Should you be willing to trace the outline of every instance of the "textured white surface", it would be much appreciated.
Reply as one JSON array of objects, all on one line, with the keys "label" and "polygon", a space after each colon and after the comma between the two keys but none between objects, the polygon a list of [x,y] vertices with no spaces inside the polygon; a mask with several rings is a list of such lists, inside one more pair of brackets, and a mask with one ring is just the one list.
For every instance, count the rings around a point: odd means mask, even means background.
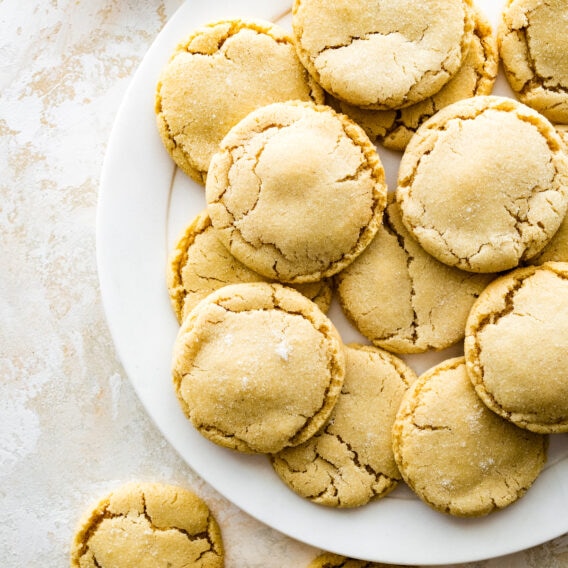
[{"label": "textured white surface", "polygon": [[[226,548],[228,568],[303,568],[318,552],[258,523],[225,500],[192,472],[170,447],[146,415],[117,359],[101,307],[95,256],[95,220],[99,177],[109,134],[123,94],[146,49],[182,0],[24,0],[0,1],[0,265],[0,509],[0,557],[3,568],[30,566],[67,567],[70,540],[80,515],[93,502],[115,486],[134,479],[157,480],[189,486],[207,501],[221,525]],[[568,567],[568,537],[562,537],[536,548],[504,558],[473,564],[477,568]]]}]

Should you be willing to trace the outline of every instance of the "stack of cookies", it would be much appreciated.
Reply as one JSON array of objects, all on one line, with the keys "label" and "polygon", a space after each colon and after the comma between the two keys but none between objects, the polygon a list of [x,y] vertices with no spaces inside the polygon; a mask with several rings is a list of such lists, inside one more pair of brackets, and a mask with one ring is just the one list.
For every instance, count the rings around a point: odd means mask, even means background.
[{"label": "stack of cookies", "polygon": [[[549,435],[568,431],[568,255],[563,223],[568,209],[568,159],[562,135],[551,121],[567,123],[564,58],[537,37],[544,23],[568,14],[560,1],[537,9],[530,0],[509,0],[497,36],[472,0],[399,0],[392,2],[294,0],[291,35],[269,22],[242,20],[214,22],[193,32],[175,51],[159,79],[155,105],[160,136],[176,165],[204,188],[206,208],[189,223],[171,253],[166,284],[180,329],[173,348],[173,383],[180,405],[195,428],[212,442],[235,451],[267,454],[277,475],[295,492],[319,505],[354,508],[386,495],[402,480],[433,509],[459,516],[480,516],[512,504],[530,488],[545,464]],[[464,355],[445,361],[417,377],[405,357],[458,345],[464,341]],[[366,342],[346,344],[327,313],[333,296]],[[402,152],[396,188],[388,188],[375,142]],[[497,71],[500,48],[507,73],[521,100],[491,94]]]}]

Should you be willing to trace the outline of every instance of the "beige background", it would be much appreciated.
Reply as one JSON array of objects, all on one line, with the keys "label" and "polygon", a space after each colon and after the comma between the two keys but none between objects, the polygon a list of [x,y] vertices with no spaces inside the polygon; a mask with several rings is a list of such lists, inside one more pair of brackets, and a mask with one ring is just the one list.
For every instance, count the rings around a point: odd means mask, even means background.
[{"label": "beige background", "polygon": [[[215,492],[183,463],[147,417],[118,361],[106,325],[100,299],[95,254],[95,221],[99,178],[111,127],[123,94],[144,53],[182,0],[0,0],[0,512],[0,564],[5,568],[40,566],[54,568],[68,565],[69,544],[79,516],[88,505],[119,484],[133,479],[156,480],[189,486],[207,501],[220,522],[226,546],[228,568],[280,568],[305,566],[319,551],[290,539],[253,520]],[[483,568],[568,567],[568,535],[539,547],[504,558],[468,565]]]}]

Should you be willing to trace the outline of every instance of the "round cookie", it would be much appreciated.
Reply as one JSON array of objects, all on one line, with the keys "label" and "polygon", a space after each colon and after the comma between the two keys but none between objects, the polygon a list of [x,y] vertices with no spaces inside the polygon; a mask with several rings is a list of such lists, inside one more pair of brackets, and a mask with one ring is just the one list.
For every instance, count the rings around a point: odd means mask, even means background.
[{"label": "round cookie", "polygon": [[[235,258],[219,240],[206,211],[201,211],[186,228],[170,255],[167,273],[167,282],[171,303],[176,317],[180,323],[195,306],[210,293],[228,284],[267,281],[264,277],[250,270]],[[331,283],[328,279],[319,282],[291,285],[317,304],[324,313],[328,311],[332,297]]]},{"label": "round cookie", "polygon": [[336,403],[344,380],[345,365],[342,341],[333,324],[314,303],[295,290],[280,284],[256,283],[228,285],[207,296],[183,321],[174,345],[173,360],[173,377],[176,394],[185,414],[201,434],[218,445],[249,453],[275,453],[288,446],[300,444],[311,436],[324,424]]},{"label": "round cookie", "polygon": [[498,71],[498,54],[496,42],[491,25],[483,13],[475,6],[475,25],[466,59],[456,74],[435,94],[422,101],[398,110],[375,110],[360,108],[330,97],[329,104],[335,109],[348,115],[363,128],[371,140],[382,143],[385,147],[397,151],[403,151],[411,138],[421,124],[441,109],[456,101],[479,95],[487,95],[491,93]]},{"label": "round cookie", "polygon": [[479,396],[491,410],[521,427],[538,433],[551,433],[568,432],[568,263],[549,262],[542,265],[519,268],[495,280],[480,296],[474,306],[468,319],[464,346],[468,372]]},{"label": "round cookie", "polygon": [[457,516],[481,516],[510,505],[526,492],[540,473],[546,460],[548,438],[520,428],[489,410],[477,395],[469,379],[464,358],[459,357],[442,362],[419,377],[404,395],[393,428],[393,445],[395,458],[403,478],[420,499],[436,510]]},{"label": "round cookie", "polygon": [[112,492],[84,515],[75,535],[71,550],[71,568],[155,568],[159,566],[174,568],[222,568],[224,564],[224,551],[220,529],[207,504],[191,491],[179,487],[158,483],[133,483],[126,484]]},{"label": "round cookie", "polygon": [[426,251],[442,262],[471,272],[498,272],[513,268],[539,253],[552,238],[563,220],[568,204],[568,160],[561,138],[549,121],[534,110],[510,98],[495,96],[479,96],[454,103],[438,112],[420,127],[403,154],[399,171],[397,197],[401,207],[404,224]]},{"label": "round cookie", "polygon": [[340,0],[333,2],[322,0],[295,0],[292,15],[292,25],[300,59],[319,84],[334,97],[356,106],[378,109],[400,108],[421,101],[439,91],[459,69],[466,57],[473,28],[472,3],[468,0],[428,0],[418,3],[411,0],[382,1],[358,0]]},{"label": "round cookie", "polygon": [[463,339],[466,320],[473,303],[494,275],[467,272],[445,265],[426,253],[407,231],[402,222],[399,205],[390,194],[382,226],[369,246],[354,262],[335,276],[337,297],[345,314],[358,330],[375,345],[396,353],[422,353],[429,350],[440,350],[452,345]]},{"label": "round cookie", "polygon": [[282,282],[299,283],[318,281],[333,275],[346,266],[369,244],[381,223],[387,192],[383,168],[376,150],[362,129],[349,119],[326,106],[295,101],[269,105],[253,112],[231,130],[212,159],[206,186],[207,209],[219,238],[235,257],[248,267],[268,278]]},{"label": "round cookie", "polygon": [[564,0],[509,0],[503,10],[498,31],[498,42],[505,75],[511,87],[521,101],[540,112],[553,122],[567,124],[568,120],[568,25],[568,6]]},{"label": "round cookie", "polygon": [[165,148],[179,167],[198,183],[204,184],[211,158],[223,136],[240,120],[253,110],[273,102],[298,99],[323,103],[323,92],[307,72],[298,59],[292,39],[285,30],[269,22],[237,19],[210,23],[197,29],[183,42],[179,44],[162,70],[156,89],[155,107],[158,129]]},{"label": "round cookie", "polygon": [[[324,552],[317,557],[309,564],[307,568],[403,568],[402,566],[390,564],[386,564],[349,558],[339,555],[327,552]],[[411,568],[408,565],[407,568]]]},{"label": "round cookie", "polygon": [[272,457],[272,464],[277,474],[291,489],[301,496],[321,505],[344,508],[361,506],[374,499],[383,497],[397,486],[400,477],[392,452],[391,430],[395,415],[402,396],[416,376],[408,366],[392,354],[374,347],[352,344],[345,347],[346,370],[344,384],[338,400],[325,426],[311,438],[302,444],[282,451]]}]

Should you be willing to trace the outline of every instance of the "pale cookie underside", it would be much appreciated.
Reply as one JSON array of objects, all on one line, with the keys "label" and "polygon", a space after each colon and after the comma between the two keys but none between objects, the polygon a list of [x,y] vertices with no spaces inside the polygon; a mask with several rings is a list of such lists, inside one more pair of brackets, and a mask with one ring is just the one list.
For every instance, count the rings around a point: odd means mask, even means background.
[{"label": "pale cookie underside", "polygon": [[539,111],[552,121],[564,124],[568,123],[568,42],[568,8],[564,0],[549,0],[545,2],[537,0],[511,0],[504,10],[498,32],[499,48],[506,77],[521,101]]},{"label": "pale cookie underside", "polygon": [[198,29],[183,43],[179,45],[162,71],[157,88],[155,106],[159,133],[166,148],[177,165],[198,183],[204,184],[211,157],[225,134],[252,110],[277,101],[296,100],[323,102],[323,93],[298,60],[292,40],[284,30],[268,22],[235,20],[216,22]]},{"label": "pale cookie underside", "polygon": [[336,276],[338,298],[345,313],[359,331],[377,346],[399,353],[420,353],[430,350],[444,349],[463,339],[466,319],[475,300],[485,287],[493,278],[493,274],[475,274],[445,265],[426,253],[407,231],[402,222],[399,205],[391,200],[386,209],[382,226],[374,240],[353,263]]},{"label": "pale cookie underside", "polygon": [[375,148],[361,128],[346,117],[336,113],[328,107],[291,102],[271,105],[253,113],[231,130],[213,159],[206,188],[207,208],[220,239],[236,258],[255,271],[269,278],[283,282],[296,283],[313,282],[331,276],[348,264],[367,246],[379,227],[386,200],[386,187],[383,168]]},{"label": "pale cookie underside", "polygon": [[541,266],[518,269],[492,283],[480,297],[468,320],[465,345],[465,350],[470,376],[479,395],[493,411],[521,427],[540,433],[568,432],[568,373],[566,363],[568,348],[568,263],[548,263]]},{"label": "pale cookie underside", "polygon": [[252,283],[226,286],[209,295],[182,323],[174,348],[173,372],[175,389],[184,412],[198,431],[215,443],[245,452],[274,453],[287,446],[301,443],[321,427],[329,415],[338,397],[344,377],[344,357],[339,336],[330,320],[309,300],[295,290],[275,284]]},{"label": "pale cookie underside", "polygon": [[[198,303],[211,293],[223,286],[231,284],[268,281],[267,279],[248,268],[236,259],[218,239],[207,212],[203,211],[188,225],[170,255],[167,274],[168,289],[172,306],[177,319],[180,323]],[[327,280],[318,282],[290,285],[316,303],[323,312],[327,312],[330,306],[332,295],[331,283]]]},{"label": "pale cookie underside", "polygon": [[490,94],[497,76],[498,66],[498,55],[496,42],[491,26],[484,15],[477,9],[475,13],[475,25],[466,59],[456,74],[436,93],[425,100],[398,110],[372,110],[357,107],[332,98],[329,102],[335,109],[347,114],[363,128],[371,140],[380,142],[387,148],[397,151],[403,151],[419,126],[438,111],[454,102],[473,96]]},{"label": "pale cookie underside", "polygon": [[155,483],[129,483],[119,488],[99,502],[84,518],[75,536],[71,553],[71,566],[77,568],[112,568],[118,566],[144,568],[155,568],[156,558],[160,558],[161,565],[167,565],[173,568],[185,568],[192,566],[203,568],[222,568],[224,564],[224,552],[219,526],[204,502],[190,491],[177,487]]},{"label": "pale cookie underside", "polygon": [[408,0],[399,0],[395,2],[372,2],[368,0],[342,0],[338,2],[326,2],[322,0],[296,0],[293,12],[293,29],[298,45],[298,54],[307,68],[325,90],[341,100],[357,106],[381,109],[399,108],[421,101],[439,91],[459,69],[466,56],[473,27],[472,7],[469,1],[452,0],[448,1],[430,0],[418,3]]},{"label": "pale cookie underside", "polygon": [[342,391],[326,425],[318,433],[301,445],[286,449],[272,457],[272,464],[277,474],[291,489],[303,497],[321,505],[344,508],[362,506],[371,500],[385,497],[398,483],[400,476],[392,454],[391,428],[397,408],[403,394],[416,377],[411,369],[395,356],[373,347],[351,344],[346,347],[346,374]]},{"label": "pale cookie underside", "polygon": [[505,97],[481,96],[451,104],[430,119],[419,129],[404,153],[400,166],[397,193],[406,227],[427,251],[443,263],[474,272],[496,272],[512,268],[540,252],[552,238],[563,219],[568,205],[568,163],[563,144],[558,134],[546,119],[528,107]]},{"label": "pale cookie underside", "polygon": [[422,375],[410,388],[404,397],[393,428],[393,444],[396,461],[405,481],[421,499],[436,510],[458,516],[480,516],[510,505],[525,493],[540,473],[546,458],[547,438],[519,428],[490,411],[476,394],[467,374],[464,358],[460,357],[442,363]]}]

